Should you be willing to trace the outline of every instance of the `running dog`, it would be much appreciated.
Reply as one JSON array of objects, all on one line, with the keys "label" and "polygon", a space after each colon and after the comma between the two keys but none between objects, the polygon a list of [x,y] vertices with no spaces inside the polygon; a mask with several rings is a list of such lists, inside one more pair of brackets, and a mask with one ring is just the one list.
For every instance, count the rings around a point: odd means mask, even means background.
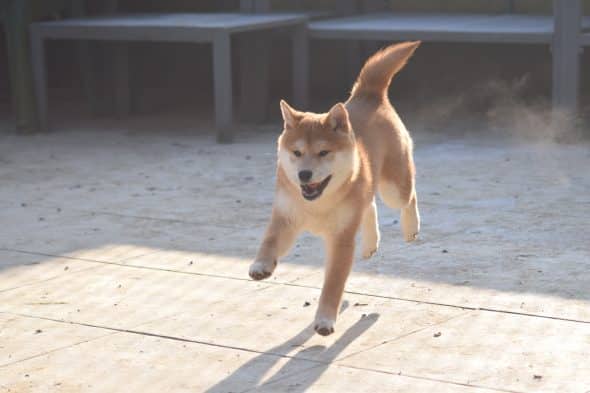
[{"label": "running dog", "polygon": [[420,222],[415,185],[415,169],[413,159],[413,142],[407,130],[389,101],[387,93],[392,78],[406,63],[421,42],[407,42],[388,47],[374,54],[364,65],[352,89],[349,99],[344,103],[337,103],[326,113],[321,114],[297,111],[282,100],[280,106],[285,127],[278,140],[278,159],[275,194],[271,218],[256,258],[249,270],[250,277],[255,280],[267,279],[276,268],[278,259],[287,253],[301,231],[308,231],[324,239],[327,252],[324,283],[314,324],[316,333],[327,335],[333,333],[346,281],[352,266],[357,231],[361,229],[361,252],[363,258],[370,258],[377,250],[380,239],[375,198],[377,192],[388,207],[401,210],[401,228],[405,241],[414,241],[419,231]]}]

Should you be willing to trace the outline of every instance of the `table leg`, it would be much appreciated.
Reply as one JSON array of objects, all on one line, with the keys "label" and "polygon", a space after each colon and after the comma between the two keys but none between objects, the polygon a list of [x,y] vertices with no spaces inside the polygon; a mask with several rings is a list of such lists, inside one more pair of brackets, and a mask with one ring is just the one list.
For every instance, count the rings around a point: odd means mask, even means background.
[{"label": "table leg", "polygon": [[39,128],[42,131],[46,131],[48,127],[47,100],[47,82],[46,65],[44,40],[40,33],[34,28],[31,31],[31,58],[33,73],[35,97],[37,104]]},{"label": "table leg", "polygon": [[9,67],[9,80],[11,88],[13,106],[15,115],[17,131],[28,132],[34,131],[38,128],[37,111],[35,102],[29,46],[29,31],[28,26],[31,21],[31,1],[15,0],[1,2],[0,11],[5,13],[3,20]]},{"label": "table leg", "polygon": [[308,104],[309,72],[309,44],[306,25],[296,26],[292,36],[293,44],[293,86],[294,104],[297,109],[302,110],[308,110]]},{"label": "table leg", "polygon": [[581,22],[581,5],[579,0],[554,0],[554,36],[552,46],[553,68],[553,84],[552,88],[553,104],[554,110],[561,112],[566,112],[567,115],[573,115],[577,112],[578,100],[580,57],[580,52],[579,37]]},{"label": "table leg", "polygon": [[240,119],[249,122],[262,122],[266,120],[269,100],[269,75],[270,49],[271,43],[266,32],[251,33],[243,34],[239,37],[240,62],[240,86],[239,109]]},{"label": "table leg", "polygon": [[129,49],[126,43],[118,42],[113,45],[114,59],[115,63],[114,68],[114,77],[115,81],[114,86],[115,111],[118,117],[123,117],[129,115],[130,111],[130,95],[129,72]]},{"label": "table leg", "polygon": [[213,65],[214,81],[215,123],[217,130],[217,141],[220,143],[229,143],[233,140],[232,125],[232,86],[231,63],[231,38],[229,33],[217,33],[213,42]]}]

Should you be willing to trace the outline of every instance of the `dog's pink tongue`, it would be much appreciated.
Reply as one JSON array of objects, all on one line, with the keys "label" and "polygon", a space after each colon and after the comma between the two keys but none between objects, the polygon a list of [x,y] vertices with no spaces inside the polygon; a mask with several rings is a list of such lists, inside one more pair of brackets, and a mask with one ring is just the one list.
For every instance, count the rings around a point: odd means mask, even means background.
[{"label": "dog's pink tongue", "polygon": [[315,185],[307,184],[302,187],[304,191],[305,192],[309,194],[314,192],[316,189],[317,188],[313,186]]}]

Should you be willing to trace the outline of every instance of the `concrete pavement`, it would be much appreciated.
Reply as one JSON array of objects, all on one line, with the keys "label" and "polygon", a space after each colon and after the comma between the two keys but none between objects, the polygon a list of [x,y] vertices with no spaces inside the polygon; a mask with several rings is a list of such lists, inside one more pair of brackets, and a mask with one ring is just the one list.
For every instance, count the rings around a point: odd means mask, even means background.
[{"label": "concrete pavement", "polygon": [[403,244],[396,213],[379,204],[382,246],[373,260],[355,262],[335,334],[326,338],[314,334],[310,326],[321,289],[323,248],[318,239],[304,235],[267,282],[249,281],[246,269],[255,253],[272,203],[276,132],[255,129],[242,133],[234,145],[216,145],[212,135],[161,127],[157,130],[88,127],[36,136],[0,136],[0,392],[466,392],[590,392],[590,191],[590,145],[586,142],[561,145],[479,135],[463,138],[415,132],[418,188],[423,224],[420,240],[414,244]]}]

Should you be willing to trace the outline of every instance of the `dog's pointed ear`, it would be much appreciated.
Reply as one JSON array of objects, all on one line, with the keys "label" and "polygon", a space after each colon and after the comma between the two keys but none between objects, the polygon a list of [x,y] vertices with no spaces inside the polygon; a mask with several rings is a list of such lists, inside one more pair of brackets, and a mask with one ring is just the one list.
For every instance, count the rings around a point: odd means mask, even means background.
[{"label": "dog's pointed ear", "polygon": [[327,117],[328,123],[334,131],[349,132],[352,128],[350,124],[348,112],[345,106],[341,103],[336,103],[330,110]]},{"label": "dog's pointed ear", "polygon": [[291,128],[295,128],[301,118],[301,113],[289,106],[285,100],[280,100],[280,106],[284,123],[284,128],[286,129]]}]

